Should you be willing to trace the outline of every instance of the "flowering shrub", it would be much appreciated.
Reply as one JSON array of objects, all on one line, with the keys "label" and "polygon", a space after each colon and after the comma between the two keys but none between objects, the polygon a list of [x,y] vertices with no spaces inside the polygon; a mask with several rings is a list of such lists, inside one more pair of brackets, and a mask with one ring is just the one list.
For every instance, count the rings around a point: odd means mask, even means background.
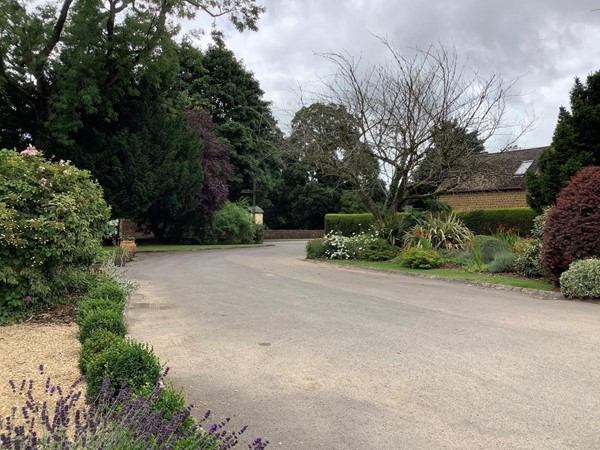
[{"label": "flowering shrub", "polygon": [[359,259],[360,253],[369,243],[374,242],[378,239],[376,236],[364,233],[348,237],[336,232],[329,232],[323,239],[323,243],[325,247],[325,257],[329,259],[340,259],[344,260],[353,259]]},{"label": "flowering shrub", "polygon": [[77,169],[65,161],[54,163],[45,159],[40,151],[30,146],[20,154],[10,150],[0,150],[0,254],[2,261],[0,265],[0,310],[7,314],[15,313],[32,308],[52,300],[53,290],[61,271],[69,267],[88,267],[101,250],[100,241],[105,232],[110,210],[102,197],[102,191],[98,184],[90,178],[89,172]]},{"label": "flowering shrub", "polygon": [[521,275],[531,278],[537,278],[542,277],[544,273],[541,256],[542,242],[538,239],[532,239],[521,248],[519,249],[520,253],[517,256],[515,262],[515,271]]},{"label": "flowering shrub", "polygon": [[[47,377],[45,384],[45,395],[49,400],[38,399],[34,381],[10,382],[13,392],[23,403],[14,407],[10,416],[0,419],[0,446],[6,450],[28,449],[32,450],[53,449],[102,449],[152,450],[167,449],[192,450],[227,450],[237,446],[247,427],[234,431],[225,430],[229,419],[209,425],[210,411],[198,422],[207,429],[200,428],[190,414],[193,407],[183,407],[183,399],[167,385],[161,382],[143,395],[137,395],[127,388],[121,389],[117,396],[110,388],[110,381],[106,379],[96,402],[86,405],[77,380],[67,391],[56,385]],[[247,447],[252,450],[264,450],[269,442],[256,437]],[[44,374],[42,365],[39,371]]]},{"label": "flowering shrub", "polygon": [[567,271],[563,272],[560,278],[560,284],[561,292],[565,297],[570,298],[600,299],[600,259],[586,259],[578,261],[572,263]]},{"label": "flowering shrub", "polygon": [[518,229],[514,227],[508,228],[503,224],[500,224],[497,228],[493,236],[506,244],[511,249],[519,239]]}]

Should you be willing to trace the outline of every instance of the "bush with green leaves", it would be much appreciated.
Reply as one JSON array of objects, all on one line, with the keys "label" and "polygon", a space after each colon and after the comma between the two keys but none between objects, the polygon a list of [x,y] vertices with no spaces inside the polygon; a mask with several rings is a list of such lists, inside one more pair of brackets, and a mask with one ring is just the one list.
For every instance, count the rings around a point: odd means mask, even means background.
[{"label": "bush with green leaves", "polygon": [[596,299],[600,299],[600,259],[584,259],[572,263],[566,271],[561,274],[560,279],[560,288],[563,295],[568,298]]},{"label": "bush with green leaves", "polygon": [[79,323],[79,328],[80,342],[84,342],[91,336],[93,332],[99,329],[104,329],[110,331],[119,336],[124,337],[128,331],[122,313],[112,310],[101,310],[88,313]]},{"label": "bush with green leaves", "polygon": [[78,305],[77,324],[81,326],[88,315],[101,311],[112,311],[122,315],[125,307],[125,302],[116,302],[105,298],[89,297],[86,296],[79,301]]},{"label": "bush with green leaves", "polygon": [[417,224],[404,235],[404,248],[417,247],[423,247],[424,240],[427,240],[429,244],[433,249],[444,248],[464,248],[474,237],[472,233],[454,213],[437,215],[433,214],[428,214],[422,219],[418,220]]},{"label": "bush with green leaves", "polygon": [[516,257],[515,264],[515,271],[524,276],[531,278],[537,278],[542,277],[544,273],[541,256],[542,241],[535,239],[525,244],[521,251],[522,253]]},{"label": "bush with green leaves", "polygon": [[307,242],[306,247],[307,255],[307,259],[319,259],[325,257],[326,248],[324,242],[323,237],[318,239],[314,239]]},{"label": "bush with green leaves", "polygon": [[20,153],[10,150],[0,150],[0,235],[0,310],[7,312],[30,309],[52,300],[53,287],[64,270],[71,267],[90,267],[101,250],[100,244],[111,212],[103,198],[102,188],[90,177],[90,172],[78,169],[63,161],[56,163],[46,160],[41,152],[31,146]]},{"label": "bush with green leaves", "polygon": [[110,387],[116,394],[123,386],[134,392],[138,392],[142,389],[154,387],[160,378],[161,372],[161,366],[158,359],[149,346],[132,340],[124,340],[113,344],[93,358],[87,368],[86,378],[87,388],[87,396],[89,400],[95,399],[99,394],[106,376],[109,380]]},{"label": "bush with green leaves", "polygon": [[[147,386],[139,390],[137,395],[141,395],[146,399],[151,400],[152,408],[152,412],[162,412],[162,420],[170,420],[177,414],[184,414],[188,409],[185,402],[182,389],[176,389],[172,382],[167,382],[159,391],[153,386]],[[176,431],[178,433],[185,431],[193,430],[196,425],[195,419],[190,415],[181,423]]]},{"label": "bush with green leaves", "polygon": [[127,291],[123,286],[119,285],[117,281],[112,279],[104,279],[95,287],[91,289],[87,295],[94,298],[104,299],[119,303],[125,303],[127,296]]},{"label": "bush with green leaves", "polygon": [[400,258],[400,263],[406,267],[418,269],[432,269],[440,266],[442,262],[442,258],[436,251],[422,248],[412,247],[404,250]]},{"label": "bush with green leaves", "polygon": [[[481,255],[481,261],[486,264],[488,264],[493,261],[496,254],[499,253],[509,251],[509,246],[503,241],[493,236],[478,235],[474,237],[474,243],[477,243],[479,246],[478,250],[480,251]],[[474,247],[471,244],[469,247],[470,248]]]},{"label": "bush with green leaves", "polygon": [[240,202],[236,203],[227,201],[221,209],[216,212],[211,228],[212,241],[223,244],[253,244],[255,236],[255,225],[252,215],[245,202]]},{"label": "bush with green leaves", "polygon": [[515,268],[516,255],[508,250],[504,250],[504,251],[496,253],[492,261],[488,265],[488,271],[494,273],[513,272]]},{"label": "bush with green leaves", "polygon": [[124,338],[113,333],[105,329],[99,329],[94,331],[88,339],[84,341],[81,347],[79,357],[79,368],[81,373],[85,375],[90,364],[96,356],[116,343],[124,341]]},{"label": "bush with green leaves", "polygon": [[369,239],[362,247],[358,254],[359,259],[369,261],[388,261],[398,256],[399,248],[391,244],[388,240],[380,238],[376,238],[374,239]]}]

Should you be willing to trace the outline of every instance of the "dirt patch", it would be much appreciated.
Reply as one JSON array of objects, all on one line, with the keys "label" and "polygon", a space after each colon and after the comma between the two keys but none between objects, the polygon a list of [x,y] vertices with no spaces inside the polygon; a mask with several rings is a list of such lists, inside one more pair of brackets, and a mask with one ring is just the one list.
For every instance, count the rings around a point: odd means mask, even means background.
[{"label": "dirt patch", "polygon": [[[64,315],[60,314],[45,318],[51,323],[35,323],[32,317],[30,322],[0,327],[0,418],[9,415],[13,406],[23,406],[25,399],[21,396],[14,394],[8,380],[13,380],[19,388],[22,379],[28,380],[32,379],[42,392],[47,376],[51,377],[53,385],[61,385],[67,392],[70,387],[80,376],[77,365],[80,345],[78,338],[78,326],[74,323],[60,323]],[[45,368],[45,374],[40,376],[39,367],[42,363]],[[43,321],[38,312],[35,317],[37,321]]]}]

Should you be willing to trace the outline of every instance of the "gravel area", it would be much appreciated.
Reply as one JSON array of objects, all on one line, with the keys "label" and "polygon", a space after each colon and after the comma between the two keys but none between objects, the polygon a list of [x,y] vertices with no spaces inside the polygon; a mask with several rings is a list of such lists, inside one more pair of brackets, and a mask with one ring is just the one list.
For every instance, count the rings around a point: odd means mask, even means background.
[{"label": "gravel area", "polygon": [[[81,376],[77,367],[80,344],[77,338],[79,329],[75,323],[59,324],[22,323],[18,324],[0,327],[0,418],[5,417],[10,413],[12,406],[22,406],[24,402],[23,398],[13,393],[8,380],[14,380],[18,387],[23,379],[28,380],[32,379],[37,387],[36,394],[42,393],[46,378],[50,376],[54,385],[59,385],[67,390]],[[45,368],[45,374],[41,375],[38,370],[41,363]]]}]

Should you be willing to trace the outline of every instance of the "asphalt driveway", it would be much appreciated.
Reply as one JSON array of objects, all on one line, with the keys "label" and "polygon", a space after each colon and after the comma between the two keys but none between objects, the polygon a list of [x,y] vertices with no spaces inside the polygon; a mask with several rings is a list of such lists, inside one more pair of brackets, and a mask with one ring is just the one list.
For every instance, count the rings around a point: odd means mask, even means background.
[{"label": "asphalt driveway", "polygon": [[126,272],[141,283],[126,312],[131,336],[151,344],[161,360],[171,367],[170,377],[176,385],[184,387],[187,400],[197,406],[197,415],[211,408],[215,417],[233,416],[236,425],[249,425],[246,441],[255,436],[267,437],[273,449],[600,449],[600,304],[541,299],[525,294],[303,261],[305,243],[289,241],[263,248],[138,255]]}]

